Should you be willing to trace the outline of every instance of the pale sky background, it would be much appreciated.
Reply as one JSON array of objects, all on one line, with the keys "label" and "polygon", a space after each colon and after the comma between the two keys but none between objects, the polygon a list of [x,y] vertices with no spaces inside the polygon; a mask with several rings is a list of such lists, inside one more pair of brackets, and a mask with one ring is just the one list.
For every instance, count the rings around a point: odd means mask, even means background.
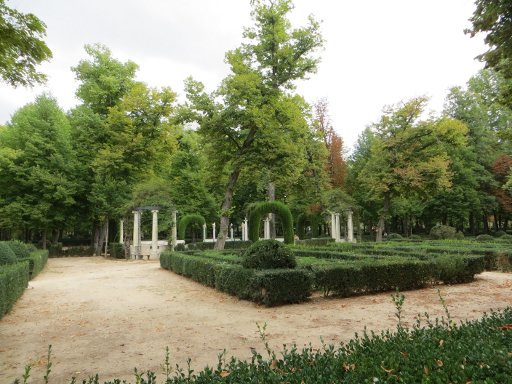
[{"label": "pale sky background", "polygon": [[[347,149],[351,149],[359,134],[367,125],[378,120],[384,106],[422,95],[431,97],[430,110],[441,112],[448,88],[464,84],[484,66],[473,58],[486,50],[482,37],[471,38],[462,31],[470,26],[469,19],[475,7],[473,0],[337,0],[294,0],[295,8],[291,18],[294,26],[304,26],[309,13],[322,23],[322,32],[326,42],[318,72],[297,86],[299,92],[311,103],[327,97],[332,124],[344,140]],[[169,86],[179,94],[183,95],[183,80],[189,76],[203,82],[209,91],[214,90],[229,72],[224,60],[224,53],[240,45],[243,27],[251,25],[250,0],[7,0],[7,5],[25,12],[32,12],[47,24],[47,44],[53,52],[53,59],[39,68],[50,76],[44,87],[14,89],[0,82],[0,124],[6,123],[17,109],[34,100],[35,96],[45,91],[51,92],[65,111],[78,104],[74,94],[78,85],[70,68],[87,57],[83,48],[85,44],[102,43],[112,50],[113,57],[123,61],[132,60],[141,67],[136,78],[153,86]]]}]

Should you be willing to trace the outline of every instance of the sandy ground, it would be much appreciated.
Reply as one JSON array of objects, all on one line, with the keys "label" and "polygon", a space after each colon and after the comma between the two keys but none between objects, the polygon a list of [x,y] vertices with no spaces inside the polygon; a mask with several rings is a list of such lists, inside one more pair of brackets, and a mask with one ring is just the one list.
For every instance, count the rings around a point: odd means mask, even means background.
[{"label": "sandy ground", "polygon": [[[17,377],[21,377],[25,364],[32,363],[32,383],[42,382],[48,345],[52,345],[52,362],[51,383],[67,383],[70,377],[85,378],[98,372],[102,381],[118,377],[133,380],[133,367],[161,373],[167,345],[170,350],[172,364],[186,365],[186,360],[190,356],[193,368],[199,369],[207,365],[216,365],[219,354],[225,349],[228,356],[251,357],[251,347],[263,352],[256,323],[267,324],[266,335],[272,347],[279,351],[283,344],[289,344],[321,346],[321,337],[327,343],[338,343],[349,339],[366,326],[370,331],[396,327],[395,310],[389,293],[349,298],[325,298],[316,294],[308,303],[271,308],[267,308],[229,296],[162,269],[156,261],[117,261],[94,257],[50,259],[46,268],[30,285],[13,310],[0,321],[0,383],[10,383]],[[453,320],[479,318],[483,312],[508,306],[512,303],[512,274],[486,272],[478,276],[472,284],[440,287]],[[431,317],[442,316],[444,311],[435,288],[405,292],[404,321],[411,325],[418,313],[428,312]]]}]

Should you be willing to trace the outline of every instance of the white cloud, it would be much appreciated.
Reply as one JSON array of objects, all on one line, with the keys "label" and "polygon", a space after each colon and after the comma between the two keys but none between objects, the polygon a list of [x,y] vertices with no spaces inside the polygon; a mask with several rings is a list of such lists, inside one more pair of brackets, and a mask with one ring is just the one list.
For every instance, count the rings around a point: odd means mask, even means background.
[{"label": "white cloud", "polygon": [[[481,40],[463,34],[474,7],[473,0],[411,0],[367,1],[296,0],[292,21],[294,25],[303,25],[310,13],[323,22],[322,28],[326,43],[318,73],[297,88],[311,103],[322,97],[328,98],[333,125],[351,147],[364,127],[378,119],[384,106],[421,95],[431,96],[431,107],[440,111],[448,87],[463,84],[483,66],[473,58],[486,49]],[[48,25],[48,43],[54,54],[53,60],[41,68],[50,78],[46,86],[32,89],[13,89],[3,84],[0,89],[0,123],[7,121],[15,110],[27,103],[44,90],[50,91],[67,110],[77,103],[73,96],[77,86],[70,68],[86,57],[83,46],[89,43],[103,43],[112,50],[114,57],[124,61],[129,59],[140,65],[138,78],[153,86],[171,86],[177,93],[182,93],[183,80],[190,75],[206,84],[208,89],[213,90],[227,73],[224,57],[225,52],[239,45],[244,26],[250,26],[249,0],[161,0],[137,1],[133,0],[83,1],[48,0],[36,2],[10,1],[9,6],[32,12]]]}]

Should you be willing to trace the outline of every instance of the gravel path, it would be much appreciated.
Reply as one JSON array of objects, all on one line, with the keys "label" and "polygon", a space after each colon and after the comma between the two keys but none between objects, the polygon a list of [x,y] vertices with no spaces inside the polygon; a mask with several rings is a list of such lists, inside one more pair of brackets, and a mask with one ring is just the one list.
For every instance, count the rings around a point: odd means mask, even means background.
[{"label": "gravel path", "polygon": [[[161,366],[165,356],[165,347],[169,347],[172,364],[186,365],[187,357],[192,358],[192,365],[196,370],[208,365],[216,365],[218,356],[225,348],[227,356],[251,357],[251,347],[263,352],[263,345],[259,338],[257,324],[267,324],[266,336],[272,347],[280,351],[282,344],[311,344],[316,347],[321,345],[320,337],[327,343],[338,343],[352,338],[355,332],[361,332],[365,326],[371,331],[396,327],[395,312],[389,293],[349,298],[324,298],[316,294],[308,303],[271,308],[262,307],[224,294],[162,269],[156,261],[121,261],[93,257],[50,259],[46,268],[38,277],[29,283],[29,287],[10,313],[0,320],[0,383],[10,383],[17,377],[21,377],[25,364],[32,363],[32,383],[42,382],[48,345],[52,345],[52,370],[49,383],[66,383],[73,375],[80,379],[99,372],[101,381],[118,377],[133,381],[133,368],[161,373]],[[511,305],[512,274],[485,272],[470,284],[440,287],[454,320],[479,318],[483,312]],[[404,323],[411,325],[418,313],[428,312],[431,317],[442,316],[444,311],[435,288],[405,292]]]}]

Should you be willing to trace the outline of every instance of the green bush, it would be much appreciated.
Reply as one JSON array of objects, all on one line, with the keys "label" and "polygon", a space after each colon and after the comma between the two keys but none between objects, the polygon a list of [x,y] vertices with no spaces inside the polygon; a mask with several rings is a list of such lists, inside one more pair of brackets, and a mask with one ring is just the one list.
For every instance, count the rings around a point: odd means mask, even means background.
[{"label": "green bush", "polygon": [[160,263],[163,268],[168,269],[206,285],[236,296],[240,298],[249,300],[269,306],[300,302],[310,296],[312,284],[312,274],[305,270],[282,269],[276,270],[259,270],[245,268],[239,265],[217,260],[201,254],[195,255],[176,252],[163,252],[160,257]]},{"label": "green bush", "polygon": [[60,242],[56,242],[58,243],[52,243],[48,246],[49,256],[52,257],[58,257],[63,256],[63,244]]},{"label": "green bush", "polygon": [[109,247],[110,251],[110,256],[114,258],[120,259],[124,259],[125,257],[124,245],[121,243],[116,242],[114,243],[110,243]]},{"label": "green bush", "polygon": [[403,238],[403,236],[397,233],[391,233],[387,235],[386,239],[389,240],[402,240]]},{"label": "green bush", "polygon": [[13,241],[9,241],[7,242],[9,246],[14,253],[17,258],[20,259],[25,258],[29,256],[31,251],[29,247],[24,243],[20,241],[14,240]]},{"label": "green bush", "polygon": [[178,232],[177,234],[179,239],[184,240],[185,238],[186,230],[189,225],[193,225],[198,229],[202,229],[203,226],[206,222],[203,216],[202,216],[198,214],[190,214],[182,217],[179,222],[178,227]]},{"label": "green bush", "polygon": [[441,255],[434,258],[437,264],[439,280],[446,284],[454,284],[465,283],[473,281],[474,275],[483,272],[485,268],[485,256],[479,256],[449,255]]},{"label": "green bush", "polygon": [[21,261],[11,265],[4,265],[0,267],[0,318],[8,312],[9,312],[14,304],[23,293],[28,284],[29,278],[29,263],[25,261]]},{"label": "green bush", "polygon": [[477,236],[476,236],[475,240],[479,242],[492,242],[494,241],[494,237],[490,235],[486,234],[482,234]]},{"label": "green bush", "polygon": [[14,264],[17,262],[17,258],[15,254],[10,247],[8,242],[0,242],[0,266],[3,265],[7,265]]},{"label": "green bush", "polygon": [[293,244],[294,240],[293,225],[293,217],[288,207],[284,204],[278,201],[263,202],[258,202],[251,205],[248,219],[249,233],[249,239],[253,242],[258,241],[259,237],[261,220],[264,214],[273,213],[280,217],[284,233],[284,242],[287,244]]},{"label": "green bush", "polygon": [[330,244],[335,242],[335,239],[327,237],[323,238],[315,238],[300,240],[296,240],[295,243],[297,245],[306,246],[317,247],[322,246],[326,246]]},{"label": "green bush", "polygon": [[293,269],[277,269],[273,270],[262,270],[255,273],[251,282],[252,300],[258,303],[261,303],[267,306],[272,306],[284,304],[297,303],[304,301],[311,295],[313,279],[313,275],[309,272],[305,270]]},{"label": "green bush", "polygon": [[462,233],[458,232],[457,232],[456,228],[450,226],[442,225],[438,224],[432,228],[430,232],[430,236],[431,238],[436,240],[445,239],[460,239],[464,237]]},{"label": "green bush", "polygon": [[254,243],[244,252],[242,265],[246,268],[264,269],[295,268],[297,264],[292,251],[277,240],[262,240]]}]

